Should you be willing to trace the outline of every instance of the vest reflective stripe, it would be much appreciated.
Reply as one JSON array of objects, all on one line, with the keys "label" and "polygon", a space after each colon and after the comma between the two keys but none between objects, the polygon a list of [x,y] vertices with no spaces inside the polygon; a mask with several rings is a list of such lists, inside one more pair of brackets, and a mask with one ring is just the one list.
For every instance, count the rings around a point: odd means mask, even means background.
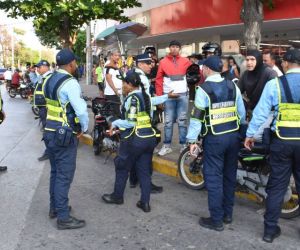
[{"label": "vest reflective stripe", "polygon": [[[205,135],[210,131],[214,135],[219,135],[228,133],[233,132],[239,130],[239,118],[237,112],[237,105],[236,107],[237,100],[236,89],[230,90],[234,93],[231,98],[228,97],[228,100],[218,101],[221,97],[216,95],[210,85],[203,88],[203,89],[208,98],[209,102],[207,113],[205,120],[205,132],[202,134]],[[224,96],[229,96],[229,89],[228,84],[232,84],[234,89],[236,87],[233,82],[228,83],[225,79],[224,81],[216,84],[220,84],[223,89],[223,91],[227,91]],[[212,96],[215,100],[212,100]]]},{"label": "vest reflective stripe", "polygon": [[[128,138],[134,134],[135,133],[138,137],[143,138],[147,138],[156,136],[156,131],[152,128],[151,121],[149,114],[145,111],[145,104],[143,98],[140,93],[135,93],[131,95],[129,95],[133,98],[135,97],[137,101],[137,107],[136,105],[137,111],[136,109],[137,113],[135,114],[129,113],[124,110],[124,108],[122,109],[125,113],[123,116],[124,118],[129,120],[134,118],[135,122],[135,126],[131,130],[128,135],[123,138]],[[132,107],[129,107],[129,111],[130,109]],[[125,99],[124,104],[126,101]]]},{"label": "vest reflective stripe", "polygon": [[50,74],[46,76],[48,77],[42,79],[42,82],[37,83],[34,93],[34,106],[41,107],[46,107],[46,102],[43,87],[44,82],[53,74]]},{"label": "vest reflective stripe", "polygon": [[[68,120],[67,113],[67,108],[70,104],[69,102],[64,105],[62,105],[58,94],[66,82],[72,78],[72,76],[60,72],[56,72],[56,73],[52,75],[46,79],[43,87],[43,91],[46,98],[47,118],[45,130],[52,131],[56,131],[57,128],[61,126],[66,126],[71,127]],[[78,117],[74,122],[79,123]],[[51,86],[47,86],[51,84]]]},{"label": "vest reflective stripe", "polygon": [[[282,78],[284,77],[277,78],[276,80],[278,92],[278,111],[276,123],[276,131],[275,129],[276,134],[280,139],[287,140],[300,140],[300,103],[294,103],[294,100],[289,99],[292,98],[290,89],[287,80]],[[282,102],[283,97],[282,93],[286,96],[287,102]],[[280,90],[282,85],[283,92]],[[285,83],[288,86],[284,86]],[[290,93],[285,93],[288,91]]]}]

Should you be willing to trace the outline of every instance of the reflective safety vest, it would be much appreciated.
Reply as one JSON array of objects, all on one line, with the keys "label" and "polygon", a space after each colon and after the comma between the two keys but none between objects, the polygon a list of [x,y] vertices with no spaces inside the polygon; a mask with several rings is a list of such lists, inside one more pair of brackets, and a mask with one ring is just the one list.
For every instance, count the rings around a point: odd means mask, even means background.
[{"label": "reflective safety vest", "polygon": [[[126,98],[122,107],[121,117],[124,121],[125,119],[135,124],[135,126],[131,129],[124,129],[120,128],[123,134],[124,135],[120,137],[126,138],[130,138],[129,137],[134,134],[139,137],[143,138],[147,138],[156,136],[156,131],[152,128],[151,119],[149,115],[146,111],[146,108],[144,99],[142,93],[133,93]],[[130,106],[128,112],[125,108],[125,104],[129,97],[130,98],[131,98]],[[158,133],[157,136],[161,136]]]},{"label": "reflective safety vest", "polygon": [[73,75],[63,73],[59,71],[57,71],[48,78],[45,81],[43,89],[46,101],[47,112],[46,125],[45,130],[50,131],[56,131],[59,127],[63,126],[67,126],[72,128],[74,133],[81,131],[79,120],[76,116],[75,112],[73,108],[68,101],[63,107],[59,98],[59,92],[63,85],[69,80],[73,78]]},{"label": "reflective safety vest", "polygon": [[44,107],[46,106],[46,102],[43,89],[43,83],[46,81],[44,80],[48,78],[52,75],[50,74],[45,77],[45,78],[43,77],[41,82],[38,82],[35,89],[34,94],[34,106],[40,107]]},{"label": "reflective safety vest", "polygon": [[296,101],[293,99],[289,84],[285,76],[277,77],[278,101],[278,112],[276,122],[276,135],[280,138],[284,140],[300,140],[300,100]]},{"label": "reflective safety vest", "polygon": [[[208,98],[209,102],[208,107],[202,111],[202,121],[206,125],[203,128],[202,135],[206,135],[207,133],[211,133],[214,135],[220,135],[239,130],[239,122],[240,120],[237,113],[237,107],[236,105],[237,101],[236,88],[235,84],[231,81],[227,80],[223,80],[222,82],[206,82],[200,86],[205,92]],[[195,112],[193,110],[192,117]]]}]

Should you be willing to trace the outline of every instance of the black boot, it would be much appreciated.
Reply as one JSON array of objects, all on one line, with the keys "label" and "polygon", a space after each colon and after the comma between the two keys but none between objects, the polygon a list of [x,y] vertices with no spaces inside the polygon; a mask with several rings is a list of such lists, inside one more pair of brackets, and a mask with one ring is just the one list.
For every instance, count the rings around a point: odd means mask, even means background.
[{"label": "black boot", "polygon": [[150,207],[149,203],[145,203],[141,201],[138,201],[136,205],[136,206],[142,210],[146,213],[151,211],[151,207]]},{"label": "black boot", "polygon": [[38,161],[42,161],[50,159],[49,158],[49,157],[47,153],[44,153],[40,158],[39,156]]},{"label": "black boot", "polygon": [[105,194],[102,196],[102,200],[106,203],[111,204],[115,204],[120,205],[124,203],[124,202],[123,198],[115,198],[113,194]]},{"label": "black boot", "polygon": [[0,172],[4,172],[7,171],[7,166],[0,166]]},{"label": "black boot", "polygon": [[223,223],[222,222],[218,223],[213,222],[211,218],[211,217],[206,218],[202,217],[201,217],[199,221],[200,226],[204,227],[205,228],[217,231],[223,231],[224,229]]},{"label": "black boot", "polygon": [[263,241],[270,243],[272,243],[274,239],[280,236],[281,232],[281,230],[279,226],[276,226],[276,228],[274,232],[270,233],[265,231],[263,237]]},{"label": "black boot", "polygon": [[65,220],[57,220],[57,227],[59,230],[70,229],[75,229],[84,227],[86,224],[84,220],[80,220],[74,217],[70,216],[69,219]]},{"label": "black boot", "polygon": [[154,185],[151,181],[151,193],[153,194],[158,193],[162,193],[163,191],[163,187]]},{"label": "black boot", "polygon": [[223,218],[223,223],[226,224],[231,224],[232,222],[232,217],[230,216],[225,215]]}]

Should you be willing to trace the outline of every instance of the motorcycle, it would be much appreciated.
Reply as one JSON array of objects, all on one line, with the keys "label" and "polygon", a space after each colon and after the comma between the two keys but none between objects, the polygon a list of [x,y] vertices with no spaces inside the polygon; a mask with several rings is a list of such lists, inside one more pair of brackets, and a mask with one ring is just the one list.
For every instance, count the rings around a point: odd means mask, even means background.
[{"label": "motorcycle", "polygon": [[[250,151],[244,148],[241,149],[239,153],[239,157],[237,173],[237,191],[244,193],[253,195],[263,203],[267,197],[266,188],[270,172],[270,168],[268,161],[269,156],[266,152],[264,145],[257,145]],[[200,190],[204,188],[205,184],[203,176],[203,150],[200,142],[199,141],[197,151],[192,156],[187,147],[180,155],[178,161],[178,171],[182,181],[189,188],[196,190]],[[281,218],[285,218],[288,219],[293,218],[299,215],[299,209],[298,196],[294,184],[293,178],[291,178],[290,184],[286,192],[281,212]]]},{"label": "motorcycle", "polygon": [[100,153],[108,151],[110,153],[107,158],[113,153],[116,152],[119,146],[119,137],[117,133],[111,136],[109,134],[109,125],[114,115],[114,110],[112,104],[116,103],[103,98],[95,97],[97,98],[92,99],[92,104],[91,108],[94,114],[93,142],[93,149],[95,155],[100,155]]},{"label": "motorcycle", "polygon": [[12,85],[10,86],[8,91],[9,95],[11,98],[15,98],[18,95],[20,95],[22,99],[26,99],[30,96],[32,96],[34,88],[32,83],[26,84],[24,82],[20,82],[20,86]]}]

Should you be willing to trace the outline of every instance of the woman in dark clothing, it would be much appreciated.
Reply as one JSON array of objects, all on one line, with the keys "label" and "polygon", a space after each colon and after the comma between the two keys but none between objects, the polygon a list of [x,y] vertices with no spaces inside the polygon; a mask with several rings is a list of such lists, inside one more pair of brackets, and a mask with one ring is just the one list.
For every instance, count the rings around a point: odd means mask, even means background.
[{"label": "woman in dark clothing", "polygon": [[238,84],[239,87],[246,103],[247,111],[253,111],[259,100],[264,88],[266,83],[273,78],[277,77],[277,73],[269,67],[263,64],[262,54],[257,50],[247,50],[246,63],[247,69],[242,76]]}]

